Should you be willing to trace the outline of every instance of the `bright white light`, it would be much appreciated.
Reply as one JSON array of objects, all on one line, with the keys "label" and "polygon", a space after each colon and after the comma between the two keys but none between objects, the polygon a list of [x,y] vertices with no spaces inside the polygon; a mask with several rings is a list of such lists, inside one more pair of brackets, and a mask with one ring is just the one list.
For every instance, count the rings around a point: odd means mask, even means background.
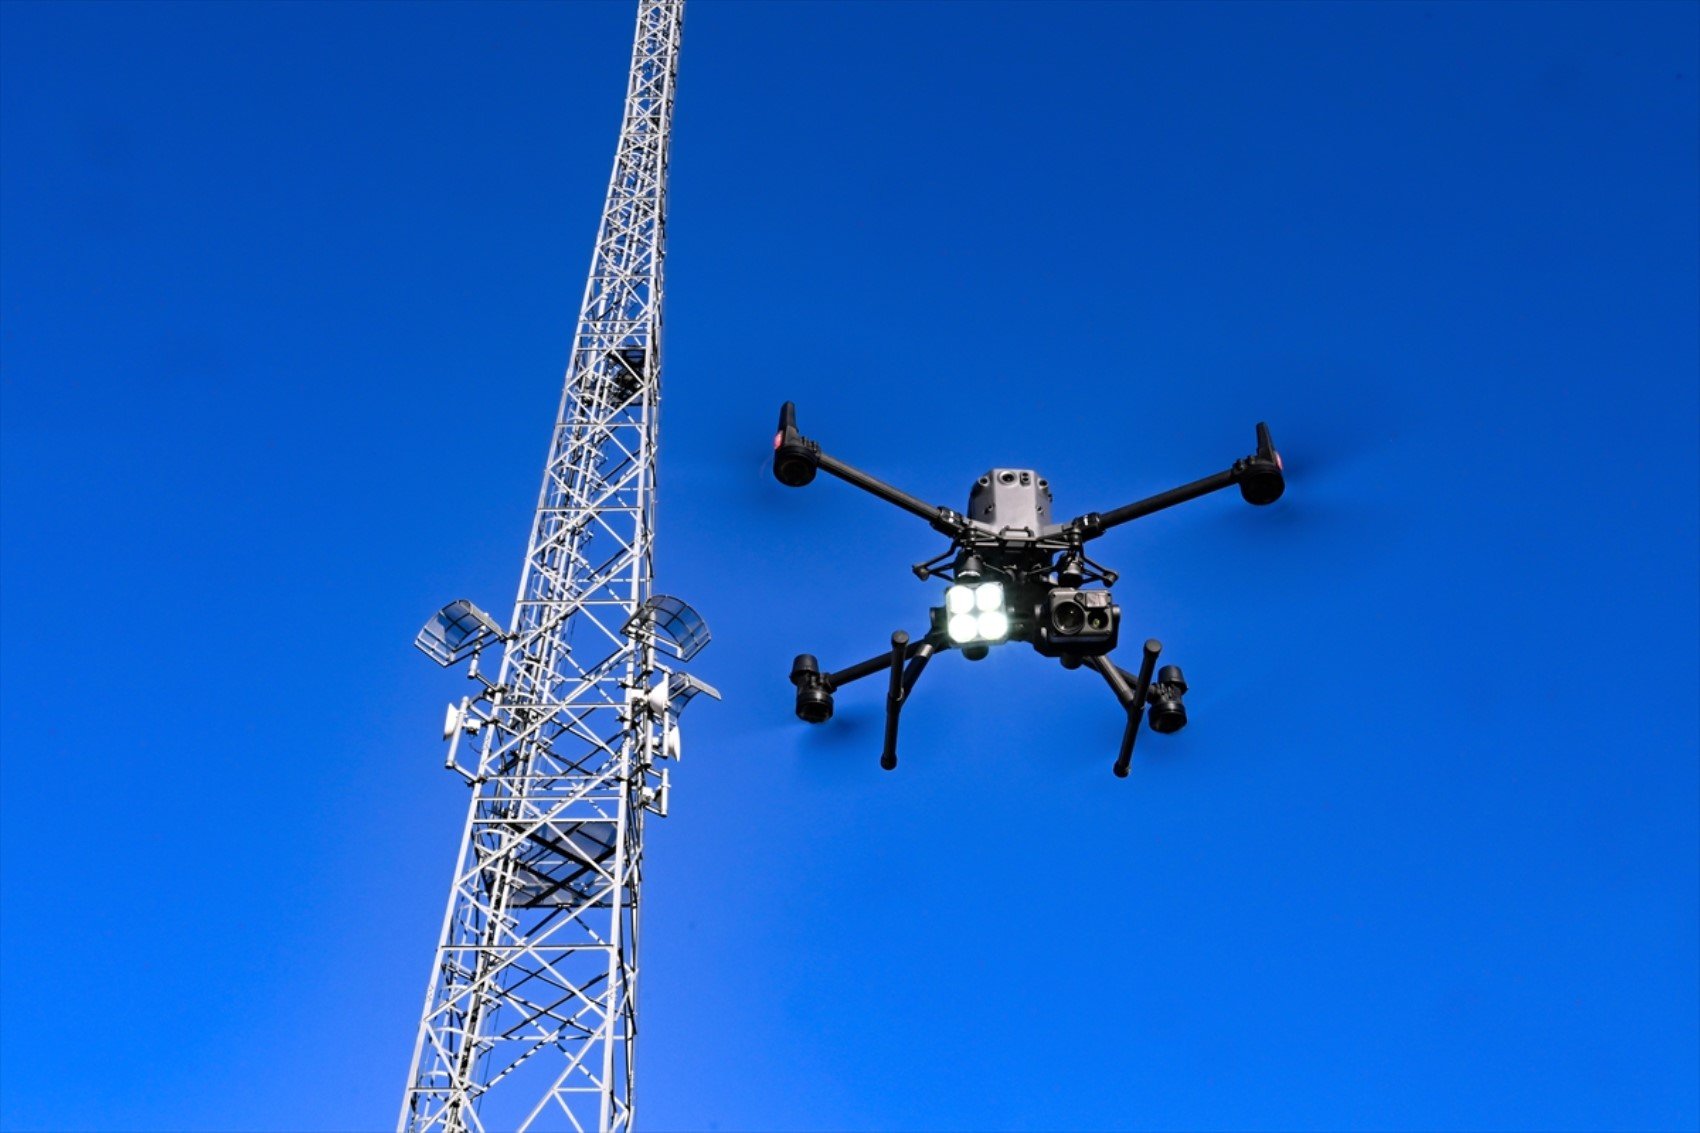
[{"label": "bright white light", "polygon": [[979,621],[975,614],[969,613],[957,613],[950,617],[947,624],[947,632],[951,639],[958,644],[970,642],[975,638],[979,630]]},{"label": "bright white light", "polygon": [[1009,621],[1006,613],[1001,610],[993,610],[978,614],[977,619],[979,636],[990,641],[1001,640],[1009,631]]},{"label": "bright white light", "polygon": [[974,593],[976,607],[981,611],[992,611],[1001,610],[1003,603],[1003,587],[1001,583],[995,582],[989,582],[979,586]]},{"label": "bright white light", "polygon": [[953,585],[947,589],[946,600],[946,608],[952,614],[958,614],[971,613],[975,607],[975,595],[973,589],[967,586],[959,585]]}]

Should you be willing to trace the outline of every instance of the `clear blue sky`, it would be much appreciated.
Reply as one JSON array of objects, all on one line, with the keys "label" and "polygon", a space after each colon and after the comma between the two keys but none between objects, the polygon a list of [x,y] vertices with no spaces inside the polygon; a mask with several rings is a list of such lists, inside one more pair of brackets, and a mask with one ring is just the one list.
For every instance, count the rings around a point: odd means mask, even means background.
[{"label": "clear blue sky", "polygon": [[[651,825],[643,963],[642,1112],[647,1129],[1694,1129],[1700,1121],[1699,331],[1700,8],[1693,4],[1016,5],[698,4],[687,15],[674,159],[658,585],[697,604],[717,634],[698,669],[727,699],[692,711],[670,819]],[[0,6],[0,613],[3,617],[0,1125],[9,1130],[369,1130],[393,1124],[466,799],[436,740],[442,704],[463,688],[408,647],[427,615],[457,595],[508,609],[614,142],[631,28],[631,5],[6,5]],[[1224,466],[1268,419],[1289,460],[1288,498],[1254,511],[1229,493],[1103,538],[1132,640],[1160,636],[1193,683],[1187,732],[1145,739],[1128,780],[1110,777],[1121,714],[1097,680],[1017,650],[935,663],[907,714],[900,771],[877,770],[879,689],[853,687],[821,731],[790,718],[789,658],[861,659],[938,599],[906,569],[941,548],[925,526],[831,481],[789,493],[763,467],[776,405],[790,397],[829,450],[953,507],[988,465],[1041,468],[1065,514],[1108,507]]]}]

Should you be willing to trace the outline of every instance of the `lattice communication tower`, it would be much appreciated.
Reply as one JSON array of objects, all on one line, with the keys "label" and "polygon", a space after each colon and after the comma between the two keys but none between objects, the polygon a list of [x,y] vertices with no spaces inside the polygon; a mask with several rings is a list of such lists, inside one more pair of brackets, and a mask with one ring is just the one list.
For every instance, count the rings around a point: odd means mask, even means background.
[{"label": "lattice communication tower", "polygon": [[[686,604],[651,589],[663,291],[665,183],[683,0],[641,0],[622,128],[512,618],[506,629],[465,599],[447,605],[422,631],[416,644],[444,666],[466,662],[476,690],[447,711],[448,766],[467,777],[472,796],[398,1125],[401,1133],[498,1129],[625,1130],[632,1125],[640,882],[645,815],[667,813],[668,760],[678,755],[678,715],[694,695],[714,690],[675,667],[707,644],[708,629]],[[503,656],[494,682],[479,670],[482,653],[500,648]]]}]

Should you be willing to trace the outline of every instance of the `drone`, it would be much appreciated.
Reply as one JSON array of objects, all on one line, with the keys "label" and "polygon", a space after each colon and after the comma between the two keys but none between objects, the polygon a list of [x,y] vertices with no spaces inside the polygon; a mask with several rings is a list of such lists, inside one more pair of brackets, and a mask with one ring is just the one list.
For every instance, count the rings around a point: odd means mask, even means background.
[{"label": "drone", "polygon": [[995,645],[1022,641],[1071,670],[1085,666],[1101,674],[1128,717],[1112,773],[1126,778],[1142,718],[1158,733],[1175,733],[1187,724],[1185,679],[1178,665],[1155,666],[1163,645],[1157,639],[1146,640],[1137,674],[1123,669],[1108,657],[1118,644],[1122,612],[1110,591],[1119,576],[1086,556],[1085,545],[1114,527],[1234,485],[1251,505],[1266,506],[1281,498],[1285,488],[1283,465],[1266,423],[1256,424],[1256,450],[1223,471],[1103,513],[1090,512],[1063,523],[1052,523],[1049,482],[1033,469],[992,468],[973,483],[965,513],[927,503],[828,454],[798,431],[794,402],[782,405],[774,444],[773,475],[787,487],[804,487],[823,471],[922,519],[951,541],[944,553],[911,567],[918,579],[947,579],[943,605],[930,608],[929,630],[915,641],[902,629],[891,634],[889,650],[838,671],[822,671],[814,654],[797,655],[791,669],[797,717],[810,724],[826,723],[834,713],[834,693],[845,685],[884,670],[889,674],[881,768],[896,768],[899,717],[926,665],[939,650],[958,649],[968,661],[982,660]]}]

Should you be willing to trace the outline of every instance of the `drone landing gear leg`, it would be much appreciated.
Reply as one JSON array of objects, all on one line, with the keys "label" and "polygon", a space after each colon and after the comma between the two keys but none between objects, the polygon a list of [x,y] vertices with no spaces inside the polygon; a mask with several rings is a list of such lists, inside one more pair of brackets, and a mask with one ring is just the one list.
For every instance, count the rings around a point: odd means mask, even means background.
[{"label": "drone landing gear leg", "polygon": [[1102,675],[1126,710],[1127,720],[1113,772],[1117,777],[1127,777],[1133,750],[1142,718],[1156,661],[1161,649],[1161,643],[1154,638],[1145,643],[1139,673],[1130,687],[1123,671],[1105,656],[1091,656],[1083,659],[1083,663],[1097,671]]},{"label": "drone landing gear leg", "polygon": [[890,665],[890,681],[887,699],[884,741],[880,764],[884,770],[894,770],[897,764],[896,746],[900,712],[919,676],[936,650],[935,644],[929,640],[922,640],[912,651],[908,649],[908,635],[902,631],[893,632]]}]

